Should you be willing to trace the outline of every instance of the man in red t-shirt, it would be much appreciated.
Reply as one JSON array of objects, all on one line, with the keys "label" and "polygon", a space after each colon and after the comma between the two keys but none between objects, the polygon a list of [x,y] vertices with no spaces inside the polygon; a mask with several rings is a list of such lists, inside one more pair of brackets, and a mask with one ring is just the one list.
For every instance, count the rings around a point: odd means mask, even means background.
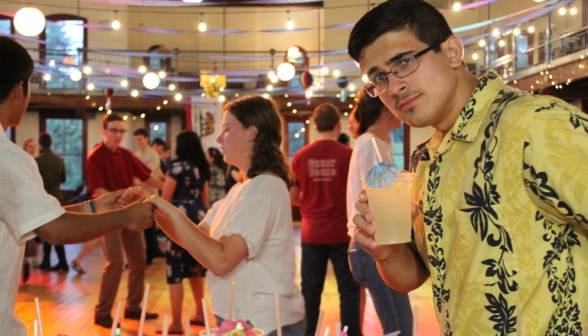
[{"label": "man in red t-shirt", "polygon": [[[117,293],[124,265],[123,252],[123,245],[129,262],[128,291],[127,302],[124,315],[127,318],[139,320],[141,316],[141,309],[139,305],[142,300],[144,288],[144,279],[146,264],[145,248],[141,232],[133,232],[123,229],[103,236],[106,253],[106,264],[103,269],[98,304],[95,309],[95,324],[108,328],[112,326],[113,320],[111,316],[111,312]],[[94,197],[116,190],[134,186],[133,178],[137,178],[151,186],[161,190],[162,184],[161,180],[151,176],[151,171],[129,151],[119,146],[126,131],[124,119],[115,114],[106,114],[102,123],[103,141],[91,151],[87,159],[87,187],[93,193]],[[159,314],[147,313],[145,319],[155,319]]]},{"label": "man in red t-shirt", "polygon": [[302,293],[304,297],[308,322],[305,335],[314,335],[317,325],[323,288],[329,259],[332,263],[337,281],[340,298],[340,309],[341,323],[348,327],[348,336],[361,336],[359,312],[359,285],[354,281],[348,264],[347,251],[349,244],[349,237],[346,233],[346,185],[352,149],[338,142],[338,137],[341,131],[339,110],[333,104],[321,104],[313,111],[313,119],[319,134],[318,140],[298,151],[293,158],[292,169],[296,179],[290,193],[292,204],[299,206],[302,217],[302,267],[301,271],[302,281]]}]

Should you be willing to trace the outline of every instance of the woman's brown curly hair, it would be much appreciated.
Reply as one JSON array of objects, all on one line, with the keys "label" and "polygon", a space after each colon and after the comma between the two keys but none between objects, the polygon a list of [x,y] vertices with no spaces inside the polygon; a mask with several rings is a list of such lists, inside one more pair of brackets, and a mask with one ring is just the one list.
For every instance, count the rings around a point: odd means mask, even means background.
[{"label": "woman's brown curly hair", "polygon": [[281,122],[277,106],[271,99],[267,99],[257,95],[249,95],[227,103],[224,108],[223,113],[231,113],[246,129],[250,126],[255,126],[258,130],[254,143],[251,159],[251,165],[246,177],[253,178],[265,172],[270,172],[275,174],[285,181],[289,189],[293,184],[293,177],[286,160],[280,149],[280,145],[282,140],[281,131]]}]

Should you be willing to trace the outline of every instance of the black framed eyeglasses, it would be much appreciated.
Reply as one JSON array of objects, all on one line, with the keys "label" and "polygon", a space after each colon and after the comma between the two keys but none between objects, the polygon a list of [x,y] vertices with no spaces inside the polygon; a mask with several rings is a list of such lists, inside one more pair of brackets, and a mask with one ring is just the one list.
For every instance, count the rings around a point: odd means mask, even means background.
[{"label": "black framed eyeglasses", "polygon": [[415,54],[408,54],[403,56],[393,64],[388,72],[376,74],[364,85],[364,89],[369,96],[375,98],[385,92],[389,84],[388,77],[391,74],[398,78],[404,78],[415,72],[419,67],[418,58],[431,50],[439,47],[445,40],[435,43]]}]

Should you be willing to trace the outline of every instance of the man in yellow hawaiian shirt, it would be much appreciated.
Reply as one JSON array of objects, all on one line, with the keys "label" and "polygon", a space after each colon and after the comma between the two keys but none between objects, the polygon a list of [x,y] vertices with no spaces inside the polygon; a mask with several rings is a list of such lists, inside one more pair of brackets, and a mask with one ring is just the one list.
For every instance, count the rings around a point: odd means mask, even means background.
[{"label": "man in yellow hawaiian shirt", "polygon": [[411,164],[415,174],[412,194],[414,243],[378,246],[373,239],[372,215],[364,192],[356,207],[362,213],[353,219],[356,225],[355,238],[376,259],[381,276],[394,289],[407,292],[417,288],[431,276],[437,316],[445,335],[582,335],[588,328],[588,173],[588,115],[553,97],[531,95],[506,86],[492,70],[477,80],[463,65],[464,49],[461,40],[453,34],[441,13],[422,0],[392,0],[383,3],[365,14],[352,30],[348,45],[350,53],[370,79],[364,88],[370,96],[379,98],[401,120],[414,127],[433,126],[437,131],[430,139],[416,148]]}]

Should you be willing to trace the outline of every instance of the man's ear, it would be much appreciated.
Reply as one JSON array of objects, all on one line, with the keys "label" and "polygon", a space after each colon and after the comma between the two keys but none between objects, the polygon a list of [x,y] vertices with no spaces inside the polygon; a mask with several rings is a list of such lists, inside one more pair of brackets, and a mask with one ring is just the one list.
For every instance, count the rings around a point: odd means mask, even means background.
[{"label": "man's ear", "polygon": [[248,130],[248,140],[250,141],[254,141],[257,136],[258,132],[258,128],[255,126],[251,125]]},{"label": "man's ear", "polygon": [[14,85],[14,86],[11,91],[10,95],[14,95],[13,97],[20,101],[26,98],[26,94],[24,91],[24,83],[25,82],[21,81]]},{"label": "man's ear", "polygon": [[455,35],[451,35],[447,40],[447,49],[449,54],[451,67],[455,69],[463,66],[463,61],[465,54],[464,47],[463,43],[460,38]]}]

